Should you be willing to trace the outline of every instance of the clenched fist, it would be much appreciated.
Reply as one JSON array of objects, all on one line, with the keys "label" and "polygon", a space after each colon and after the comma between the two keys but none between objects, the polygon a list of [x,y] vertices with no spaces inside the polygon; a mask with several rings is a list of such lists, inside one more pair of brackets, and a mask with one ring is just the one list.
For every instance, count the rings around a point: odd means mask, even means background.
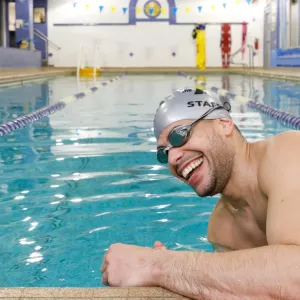
[{"label": "clenched fist", "polygon": [[161,244],[155,244],[154,249],[130,245],[127,245],[118,243],[111,245],[104,257],[102,266],[100,270],[103,274],[102,279],[102,283],[113,287],[123,287],[156,286],[157,282],[155,276],[156,272],[161,266],[161,260],[160,258],[165,251],[157,251],[157,248],[166,249],[166,247]]}]

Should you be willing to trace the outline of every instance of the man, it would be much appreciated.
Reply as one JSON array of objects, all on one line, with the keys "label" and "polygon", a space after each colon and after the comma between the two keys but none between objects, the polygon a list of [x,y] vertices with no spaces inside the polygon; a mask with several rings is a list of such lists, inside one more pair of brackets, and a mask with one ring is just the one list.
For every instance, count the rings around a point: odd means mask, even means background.
[{"label": "man", "polygon": [[208,92],[193,89],[177,90],[161,104],[156,113],[154,123],[154,130],[158,143],[157,158],[162,163],[168,163],[172,174],[193,188],[198,195],[203,197],[221,194],[221,197],[211,215],[208,230],[209,241],[214,245],[216,253],[166,250],[162,243],[157,242],[154,249],[120,244],[113,244],[106,254],[101,269],[104,283],[113,286],[125,287],[136,286],[160,286],[187,297],[197,299],[299,299],[300,289],[300,132],[288,131],[259,142],[248,143],[233,123],[226,104],[220,105]]}]

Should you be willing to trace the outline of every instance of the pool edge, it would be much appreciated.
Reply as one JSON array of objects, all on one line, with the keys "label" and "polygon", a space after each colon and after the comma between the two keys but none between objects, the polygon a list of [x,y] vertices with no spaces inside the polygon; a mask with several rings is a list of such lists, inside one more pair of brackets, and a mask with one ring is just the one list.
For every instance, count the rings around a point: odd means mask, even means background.
[{"label": "pool edge", "polygon": [[[175,74],[179,72],[191,73],[196,75],[221,74],[229,74],[246,75],[277,79],[282,80],[300,81],[300,68],[271,68],[265,69],[260,67],[254,68],[246,68],[246,69],[238,67],[223,68],[217,67],[209,67],[205,70],[201,70],[197,68],[189,67],[180,67],[176,68],[172,67],[158,67],[144,68],[137,67],[133,68],[104,68],[101,70],[101,74],[105,74],[122,72],[126,72],[131,75],[142,75],[171,74]],[[290,74],[284,73],[289,72]]]},{"label": "pool edge", "polygon": [[19,71],[15,71],[11,74],[0,73],[0,87],[8,87],[16,85],[22,85],[31,82],[38,81],[38,80],[54,78],[59,76],[63,76],[74,75],[74,70],[70,69],[61,70],[57,70],[53,69],[55,70],[36,70],[20,71],[20,73],[17,72]]},{"label": "pool edge", "polygon": [[[150,74],[154,75],[159,74],[176,74],[179,72],[192,73],[196,75],[217,74],[227,74],[248,75],[283,80],[300,81],[300,68],[270,68],[266,69],[259,67],[250,69],[246,69],[238,67],[223,68],[217,67],[209,67],[203,70],[193,67],[149,67],[143,68],[139,67],[125,68],[117,68],[107,67],[101,69],[101,75],[126,72],[127,74],[134,75]],[[72,67],[53,67],[47,68],[20,70],[0,70],[0,87],[7,86],[11,86],[17,84],[24,84],[31,81],[49,78],[59,76],[76,75],[76,68]]]},{"label": "pool edge", "polygon": [[158,287],[143,287],[121,288],[100,287],[98,288],[0,288],[0,299],[64,299],[68,298],[85,299],[117,299],[121,300],[134,299],[138,300],[147,299],[164,299],[168,300],[175,299],[190,299]]}]

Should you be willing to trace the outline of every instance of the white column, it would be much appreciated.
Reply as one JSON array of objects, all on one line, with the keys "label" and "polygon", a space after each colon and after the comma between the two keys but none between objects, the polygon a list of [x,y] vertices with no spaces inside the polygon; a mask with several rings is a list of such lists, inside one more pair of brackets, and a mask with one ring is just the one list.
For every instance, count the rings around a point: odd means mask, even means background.
[{"label": "white column", "polygon": [[297,47],[300,47],[300,5],[298,1],[297,2],[298,17],[298,43]]},{"label": "white column", "polygon": [[0,35],[2,36],[2,45],[3,47],[7,47],[7,38],[6,34],[7,30],[6,10],[6,2],[4,0],[0,0],[0,4],[1,8],[0,11],[1,13],[0,18],[1,26],[1,31]]},{"label": "white column", "polygon": [[34,50],[34,46],[33,42],[34,38],[34,27],[33,10],[33,0],[28,0],[29,12],[29,38],[31,42],[30,45],[31,45],[30,49],[33,51]]},{"label": "white column", "polygon": [[289,4],[289,1],[284,0],[280,0],[280,4],[279,9],[281,14],[280,23],[281,39],[281,43],[280,48],[285,49],[288,47],[287,42],[287,33],[288,35],[287,26],[287,1]]}]

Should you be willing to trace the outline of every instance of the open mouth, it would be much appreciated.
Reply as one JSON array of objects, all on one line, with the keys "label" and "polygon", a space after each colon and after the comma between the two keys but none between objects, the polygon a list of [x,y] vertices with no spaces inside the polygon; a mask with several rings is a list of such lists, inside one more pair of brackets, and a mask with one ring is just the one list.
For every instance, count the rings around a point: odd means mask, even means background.
[{"label": "open mouth", "polygon": [[203,158],[200,158],[190,163],[182,172],[182,176],[185,180],[189,180],[189,179],[196,170],[201,166],[203,162]]}]

